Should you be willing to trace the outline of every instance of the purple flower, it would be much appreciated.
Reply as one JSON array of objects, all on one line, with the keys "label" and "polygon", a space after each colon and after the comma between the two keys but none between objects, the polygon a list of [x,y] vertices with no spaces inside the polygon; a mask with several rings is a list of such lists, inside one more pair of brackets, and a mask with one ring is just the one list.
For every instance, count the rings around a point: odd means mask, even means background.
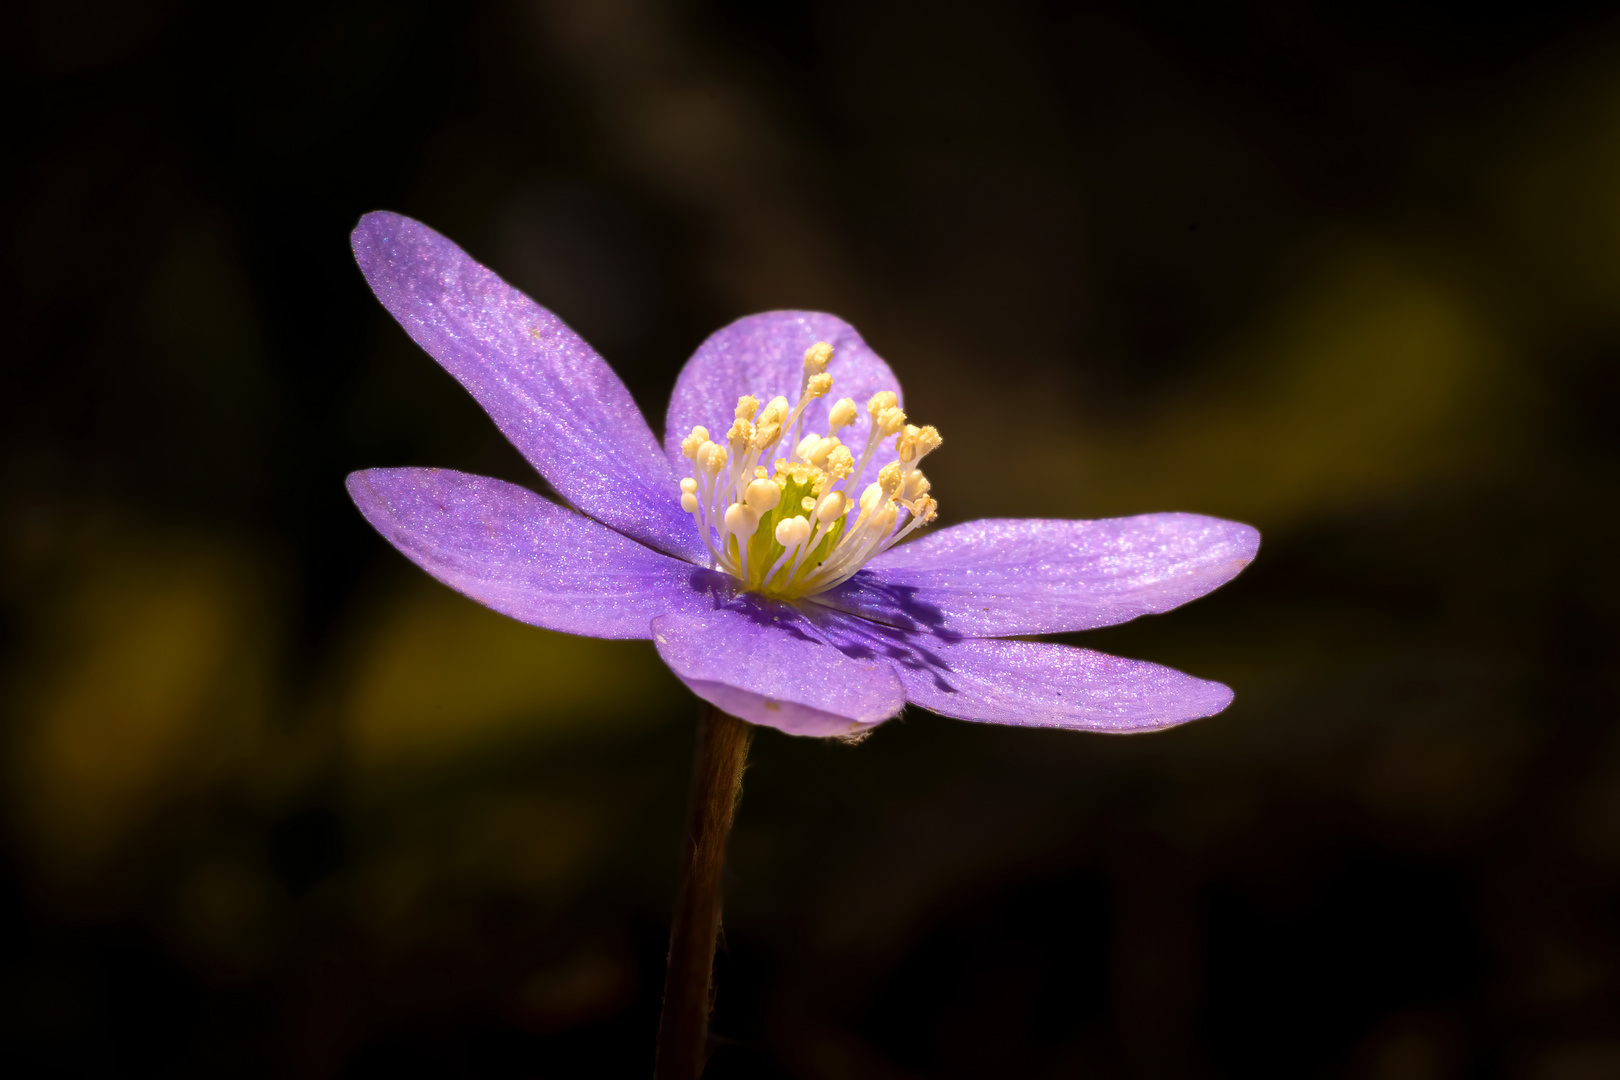
[{"label": "purple flower", "polygon": [[1168,610],[1228,582],[1255,556],[1259,537],[1248,525],[1177,512],[1098,521],[984,520],[928,532],[936,506],[918,462],[941,441],[935,429],[906,424],[895,376],[847,323],[820,312],[772,312],[741,319],[705,340],[678,377],[661,447],[621,382],[592,348],[559,320],[428,227],[394,213],[366,214],[351,237],[357,261],[376,295],[418,344],[459,380],[542,476],[577,511],[500,480],[435,468],[370,469],[351,474],[346,486],[361,512],[395,547],[439,580],[499,612],[553,630],[609,638],[652,638],[661,657],[696,694],[736,717],[800,735],[848,735],[892,718],[908,701],[942,714],[972,721],[1123,732],[1157,729],[1221,711],[1233,698],[1229,688],[1160,666],[1058,644],[1005,638],[1085,630]]}]

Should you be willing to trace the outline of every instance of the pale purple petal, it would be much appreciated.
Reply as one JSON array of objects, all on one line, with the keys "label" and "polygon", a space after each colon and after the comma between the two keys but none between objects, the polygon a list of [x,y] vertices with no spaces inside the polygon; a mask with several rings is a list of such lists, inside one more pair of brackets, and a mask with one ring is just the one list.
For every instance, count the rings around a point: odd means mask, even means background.
[{"label": "pale purple petal", "polygon": [[[901,395],[899,383],[885,361],[869,348],[852,326],[834,316],[818,312],[780,311],[747,316],[714,333],[701,344],[680,373],[666,416],[665,451],[678,476],[688,475],[689,463],[681,456],[680,443],[696,425],[705,427],[718,442],[732,422],[738,397],[754,395],[762,405],[778,395],[795,404],[799,397],[804,352],[821,340],[833,346],[834,356],[826,372],[835,380],[831,393],[806,407],[802,431],[828,435],[828,407],[843,397],[853,398],[861,408],[857,423],[838,434],[859,460],[871,424],[864,407],[874,392],[889,390]],[[879,467],[897,458],[891,438],[851,487],[857,493],[874,478]]]},{"label": "pale purple petal", "polygon": [[1010,725],[1128,733],[1157,730],[1220,712],[1232,701],[1232,690],[1219,683],[1198,679],[1162,666],[1054,643],[949,637],[899,630],[829,610],[814,614],[817,629],[853,660],[889,659],[904,682],[908,700],[940,714],[965,720]]},{"label": "pale purple petal", "polygon": [[1166,513],[1090,521],[989,519],[953,526],[900,545],[873,560],[864,571],[839,588],[814,598],[817,602],[900,627],[937,629],[974,637],[1025,635],[1076,631],[1121,623],[1145,614],[1162,612],[1203,595],[1234,577],[1256,555],[1260,534],[1248,525],[1192,514]]},{"label": "pale purple petal", "polygon": [[653,620],[653,636],[658,652],[679,678],[700,697],[732,715],[794,735],[829,736],[852,734],[895,715],[905,705],[905,690],[892,667],[883,659],[851,659],[818,637],[806,618],[795,608],[744,594],[723,609],[697,613],[673,613]]},{"label": "pale purple petal", "polygon": [[351,236],[355,259],[378,298],[417,343],[469,391],[506,436],[563,497],[600,522],[672,554],[705,564],[708,556],[690,518],[680,511],[678,482],[628,391],[599,355],[557,317],[477,263],[451,241],[421,223],[391,212],[365,214]]},{"label": "pale purple petal", "polygon": [[346,486],[363,515],[392,545],[440,581],[487,606],[522,621],[558,631],[605,638],[648,638],[652,619],[670,612],[703,611],[730,600],[734,590],[728,577],[661,554],[526,489],[500,480],[440,469],[371,469],[350,474]]}]

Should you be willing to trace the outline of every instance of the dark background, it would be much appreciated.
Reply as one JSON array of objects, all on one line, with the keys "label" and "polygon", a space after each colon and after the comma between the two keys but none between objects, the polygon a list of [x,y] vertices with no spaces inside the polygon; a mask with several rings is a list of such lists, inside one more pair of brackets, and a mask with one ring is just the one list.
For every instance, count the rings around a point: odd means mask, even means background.
[{"label": "dark background", "polygon": [[855,323],[905,382],[911,414],[946,433],[930,471],[947,520],[1194,510],[1256,523],[1261,557],[1236,583],[1184,610],[1078,639],[1231,683],[1238,699],[1226,714],[1169,733],[1127,738],[975,726],[912,711],[856,748],[759,733],[734,842],[710,1078],[1143,1077],[1604,1080],[1620,1076],[1620,727],[1616,727],[1620,364],[1620,24],[1595,3],[1031,3],[561,0],[557,2],[226,4],[43,0],[6,12],[0,503],[4,868],[0,878],[0,1071],[15,1077],[555,1077],[648,1076],[696,707],[646,644],[565,638],[504,620],[428,581],[365,526],[341,488],[352,468],[429,463],[535,481],[479,410],[383,313],[350,261],[346,235],[361,212],[388,207],[428,221],[568,320],[605,353],[656,423],[682,360],[716,326],[773,306],[830,309]]}]

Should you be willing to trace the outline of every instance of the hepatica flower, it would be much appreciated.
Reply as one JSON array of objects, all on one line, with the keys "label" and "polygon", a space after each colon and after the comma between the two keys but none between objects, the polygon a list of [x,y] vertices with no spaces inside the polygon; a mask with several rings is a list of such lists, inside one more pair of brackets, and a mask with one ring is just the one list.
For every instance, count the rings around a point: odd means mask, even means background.
[{"label": "hepatica flower", "polygon": [[[852,735],[894,716],[908,703],[970,721],[1115,732],[1149,731],[1217,713],[1231,701],[1229,688],[1156,665],[1023,637],[1097,628],[1168,610],[1220,586],[1254,558],[1259,534],[1247,525],[1181,512],[1092,521],[984,520],[935,530],[936,497],[920,465],[942,442],[937,430],[908,423],[897,378],[850,325],[826,313],[774,312],[743,318],[705,340],[680,374],[667,413],[662,448],[617,376],[580,336],[432,229],[393,213],[371,213],[352,233],[354,255],[377,297],[413,338],[466,388],[571,509],[504,481],[433,468],[373,468],[350,475],[347,488],[364,516],[399,550],[442,582],[508,616],[553,630],[609,638],[651,638],[660,656],[695,694],[735,717],[802,736]],[[1021,433],[1011,430],[998,445],[971,448],[1021,468]]]}]

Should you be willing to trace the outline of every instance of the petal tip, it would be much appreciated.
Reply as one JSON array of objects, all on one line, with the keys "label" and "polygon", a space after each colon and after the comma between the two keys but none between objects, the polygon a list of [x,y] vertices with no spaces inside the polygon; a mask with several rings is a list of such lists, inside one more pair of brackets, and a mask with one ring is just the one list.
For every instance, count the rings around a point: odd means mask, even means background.
[{"label": "petal tip", "polygon": [[1089,730],[1112,735],[1144,735],[1173,729],[1216,716],[1229,707],[1235,698],[1234,692],[1223,684],[1211,681],[1204,681],[1210,692],[1202,701],[1191,703],[1189,708],[1126,726],[1114,727],[1076,728],[1071,730]]},{"label": "petal tip", "polygon": [[1261,543],[1261,534],[1256,527],[1240,522],[1233,522],[1235,527],[1234,543],[1240,552],[1244,565],[1251,561],[1257,556]]},{"label": "petal tip", "polygon": [[366,496],[374,494],[372,487],[370,474],[376,470],[367,469],[350,472],[345,478],[344,486],[352,501],[359,505]]},{"label": "petal tip", "polygon": [[1235,699],[1235,692],[1229,687],[1222,683],[1213,681],[1206,681],[1210,692],[1208,701],[1206,705],[1207,711],[1190,719],[1201,719],[1211,717],[1222,712],[1230,706]]},{"label": "petal tip", "polygon": [[358,244],[363,237],[368,237],[379,231],[387,231],[396,229],[402,225],[421,225],[412,219],[393,211],[377,210],[362,214],[351,233],[351,243]]}]

